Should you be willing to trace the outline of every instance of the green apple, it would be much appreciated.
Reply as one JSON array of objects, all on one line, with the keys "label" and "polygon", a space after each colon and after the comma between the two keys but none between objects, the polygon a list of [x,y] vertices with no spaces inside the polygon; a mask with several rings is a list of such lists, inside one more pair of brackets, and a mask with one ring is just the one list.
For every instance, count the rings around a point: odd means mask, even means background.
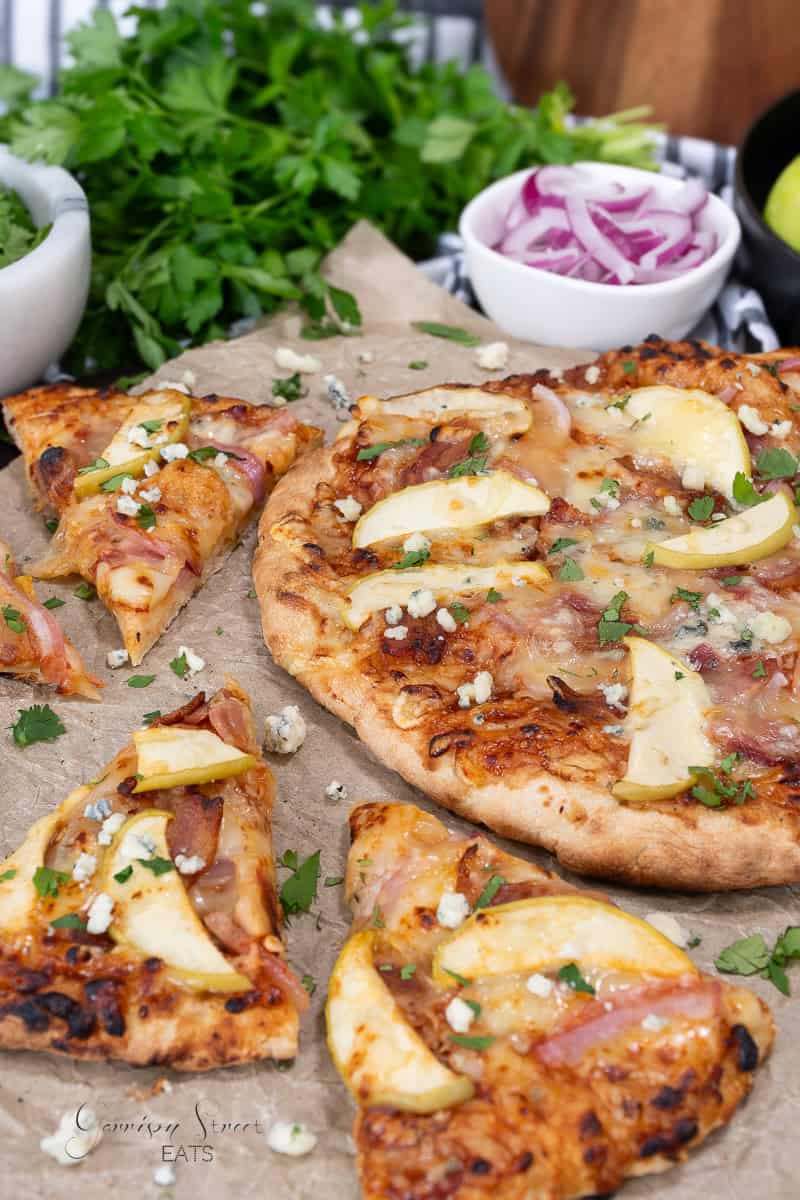
[{"label": "green apple", "polygon": [[773,231],[794,250],[800,253],[800,155],[798,155],[783,170],[771,188],[764,211],[764,220]]}]

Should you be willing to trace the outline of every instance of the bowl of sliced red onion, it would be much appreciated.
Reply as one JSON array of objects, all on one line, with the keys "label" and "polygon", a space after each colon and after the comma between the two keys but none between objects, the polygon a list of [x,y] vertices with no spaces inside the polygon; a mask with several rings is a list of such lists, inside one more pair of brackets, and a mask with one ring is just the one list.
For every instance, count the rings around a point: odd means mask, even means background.
[{"label": "bowl of sliced red onion", "polygon": [[721,290],[740,240],[740,225],[732,210],[695,178],[685,181],[663,174],[610,164],[583,163],[572,166],[551,165],[515,173],[483,190],[463,211],[460,226],[471,283],[485,312],[511,336],[545,344],[603,350],[640,340],[652,331],[674,340],[686,335],[710,307]]}]

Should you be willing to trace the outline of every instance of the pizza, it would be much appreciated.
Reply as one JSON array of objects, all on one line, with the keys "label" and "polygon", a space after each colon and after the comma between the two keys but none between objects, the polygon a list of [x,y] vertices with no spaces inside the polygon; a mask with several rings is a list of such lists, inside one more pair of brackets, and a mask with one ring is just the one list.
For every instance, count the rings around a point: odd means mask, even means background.
[{"label": "pizza", "polygon": [[800,657],[800,532],[794,495],[800,440],[796,408],[799,359],[787,352],[751,357],[654,338],[572,369],[515,376],[479,387],[450,384],[387,400],[363,396],[333,445],[308,455],[277,488],[263,514],[254,568],[265,639],[276,661],[354,728],[380,758],[442,804],[505,835],[543,846],[574,870],[637,884],[712,890],[800,881]]},{"label": "pizza", "polygon": [[274,783],[258,752],[249,699],[232,680],[208,699],[201,691],[179,710],[153,719],[91,782],[76,789],[55,811],[35,822],[21,845],[0,864],[0,1047],[41,1050],[87,1060],[98,1059],[197,1071],[267,1058],[290,1059],[296,1055],[299,1014],[309,1004],[305,991],[286,964],[275,883],[270,824]]},{"label": "pizza", "polygon": [[0,538],[0,672],[28,681],[53,685],[64,695],[79,694],[91,699],[99,699],[100,680],[88,673],[77,650],[61,629],[49,608],[38,601],[31,576],[18,573],[10,547]]},{"label": "pizza", "polygon": [[135,396],[61,385],[34,389],[3,401],[8,428],[23,453],[28,477],[37,506],[59,518],[48,552],[30,567],[32,576],[46,580],[77,573],[92,585],[117,622],[131,663],[137,665],[187,601],[223,563],[274,483],[302,453],[321,441],[321,432],[296,420],[286,408],[275,409],[215,395],[194,399],[170,387]]},{"label": "pizza", "polygon": [[332,972],[326,1008],[328,1043],[335,1063],[358,1106],[354,1135],[364,1200],[479,1200],[519,1200],[534,1196],[557,1200],[612,1195],[627,1177],[663,1171],[686,1158],[711,1132],[728,1122],[753,1085],[753,1073],[772,1047],[774,1028],[768,1009],[754,994],[700,974],[688,955],[646,922],[499,849],[481,835],[458,838],[428,814],[408,804],[366,803],[353,810],[346,887],[353,914],[353,930]]}]

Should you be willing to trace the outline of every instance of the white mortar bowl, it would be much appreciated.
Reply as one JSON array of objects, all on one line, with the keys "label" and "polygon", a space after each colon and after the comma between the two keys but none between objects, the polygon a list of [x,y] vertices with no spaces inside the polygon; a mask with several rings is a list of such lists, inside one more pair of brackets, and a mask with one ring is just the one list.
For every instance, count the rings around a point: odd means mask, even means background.
[{"label": "white mortar bowl", "polygon": [[[490,248],[498,235],[501,220],[531,170],[527,168],[492,184],[477,195],[462,212],[459,230],[464,241],[467,270],[477,297],[487,315],[508,334],[516,338],[546,345],[603,351],[638,342],[652,332],[674,341],[683,338],[697,323],[721,292],[740,239],[740,225],[732,210],[712,193],[699,218],[699,228],[717,233],[717,250],[703,263],[675,279],[644,285],[610,285],[569,278],[517,262]],[[601,163],[580,163],[600,183],[615,180],[625,185],[652,187],[668,208],[670,195],[684,186],[681,180],[637,168]]]},{"label": "white mortar bowl", "polygon": [[0,146],[0,185],[17,193],[30,213],[36,227],[52,223],[52,230],[38,247],[18,261],[0,270],[0,397],[36,383],[48,365],[58,360],[73,338],[84,311],[89,290],[91,253],[88,200],[78,182],[63,168],[25,163]]}]

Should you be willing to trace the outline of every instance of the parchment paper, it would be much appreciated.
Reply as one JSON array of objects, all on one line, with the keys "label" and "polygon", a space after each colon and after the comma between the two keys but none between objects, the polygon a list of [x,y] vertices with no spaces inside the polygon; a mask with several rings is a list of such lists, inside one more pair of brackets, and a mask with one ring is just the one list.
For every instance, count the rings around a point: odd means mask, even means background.
[{"label": "parchment paper", "polygon": [[[113,1065],[92,1065],[31,1053],[0,1053],[0,1186],[7,1197],[78,1197],[94,1200],[110,1196],[263,1197],[269,1200],[356,1200],[358,1194],[350,1134],[353,1107],[325,1051],[322,1012],[327,977],[348,925],[341,888],[321,888],[314,915],[299,917],[287,931],[291,964],[318,981],[310,1014],[303,1020],[299,1057],[286,1071],[264,1064],[192,1076]],[[22,838],[27,827],[113,756],[149,709],[170,710],[202,687],[214,690],[230,670],[252,694],[260,728],[266,715],[291,702],[299,705],[310,727],[306,743],[294,757],[272,761],[279,789],[273,824],[278,855],[291,847],[303,856],[322,848],[322,877],[343,875],[347,845],[345,805],[328,802],[323,789],[334,778],[345,784],[352,799],[394,798],[436,808],[375,760],[345,725],[315,704],[300,686],[274,666],[262,642],[256,601],[247,598],[254,532],[179,617],[139,670],[158,675],[147,690],[128,689],[129,670],[107,671],[105,653],[120,644],[115,625],[99,604],[73,598],[72,583],[40,587],[40,596],[61,595],[67,602],[56,614],[88,663],[106,682],[102,704],[60,699],[12,680],[0,679],[0,853],[5,856]],[[157,373],[161,380],[178,380],[186,369],[195,373],[197,393],[213,391],[268,402],[276,370],[272,350],[282,344],[321,358],[324,371],[305,378],[311,391],[292,410],[334,434],[337,424],[324,390],[323,373],[336,373],[354,397],[365,390],[388,395],[447,380],[478,382],[489,377],[475,365],[473,350],[419,334],[408,323],[430,318],[466,327],[488,340],[503,337],[489,322],[425,280],[415,267],[373,229],[358,226],[328,261],[331,280],[357,293],[366,319],[362,335],[311,343],[298,339],[299,319],[283,315],[242,339],[190,351]],[[780,1027],[774,1058],[758,1075],[753,1097],[727,1130],[715,1136],[682,1168],[625,1186],[628,1199],[785,1200],[799,1195],[796,1160],[800,1054],[800,971],[799,966],[790,971],[798,999],[786,1000],[761,979],[750,984],[772,1004]],[[638,914],[669,910],[703,941],[693,956],[706,969],[723,946],[748,932],[763,931],[769,942],[798,916],[796,889],[780,888],[746,894],[693,897],[610,889],[613,896]],[[139,1128],[107,1129],[101,1145],[79,1167],[62,1168],[39,1150],[39,1139],[86,1102],[111,1126],[127,1122]],[[0,474],[1,530],[22,562],[42,552],[47,538],[40,519],[32,514],[19,461]],[[68,730],[57,742],[18,750],[7,732],[19,708],[51,702]],[[318,1146],[308,1158],[290,1160],[267,1149],[264,1132],[276,1120],[304,1121],[319,1136]],[[580,361],[582,355],[511,342],[509,372]],[[203,656],[208,666],[194,681],[179,680],[167,667],[182,643]],[[170,1192],[153,1184],[153,1168],[177,1156],[177,1184]],[[544,853],[506,843],[505,848],[552,867]],[[466,824],[439,810],[449,827],[466,832]],[[430,369],[411,371],[407,363],[423,358]]]}]

